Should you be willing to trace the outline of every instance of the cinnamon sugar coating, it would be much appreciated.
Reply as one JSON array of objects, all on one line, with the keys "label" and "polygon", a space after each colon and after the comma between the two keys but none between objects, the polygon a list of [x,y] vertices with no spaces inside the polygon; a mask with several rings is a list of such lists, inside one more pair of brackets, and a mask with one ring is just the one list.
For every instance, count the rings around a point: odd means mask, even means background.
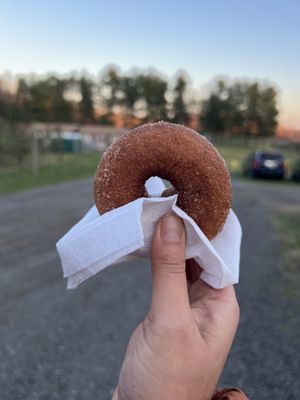
[{"label": "cinnamon sugar coating", "polygon": [[178,193],[177,205],[187,213],[198,225],[209,239],[213,238],[222,230],[231,206],[231,185],[230,176],[224,161],[218,152],[208,140],[191,129],[180,125],[163,122],[158,123],[146,124],[127,132],[108,147],[98,165],[94,181],[94,197],[97,208],[101,214],[126,204],[138,198],[145,196],[145,181],[152,176],[158,176],[169,181],[174,188],[169,191],[165,191],[163,195]]}]

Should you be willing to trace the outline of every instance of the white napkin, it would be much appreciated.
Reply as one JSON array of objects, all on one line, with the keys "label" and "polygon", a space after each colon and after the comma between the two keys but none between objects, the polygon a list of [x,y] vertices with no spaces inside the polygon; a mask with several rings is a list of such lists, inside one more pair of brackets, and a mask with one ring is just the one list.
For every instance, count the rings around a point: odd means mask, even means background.
[{"label": "white napkin", "polygon": [[[183,219],[187,235],[185,259],[194,258],[197,263],[204,269],[199,277],[214,288],[222,288],[238,282],[239,275],[240,248],[242,232],[238,219],[231,209],[223,229],[213,240],[209,241],[205,235],[192,218],[176,205],[177,194],[166,198],[155,197],[147,198],[140,198],[128,204],[101,215],[94,205],[83,218],[59,240],[56,245],[61,259],[64,276],[68,278],[68,288],[75,288],[82,282],[112,264],[129,260],[136,257],[149,257],[151,242],[156,222],[166,213],[173,212]],[[150,196],[159,196],[165,188],[163,181],[157,177],[152,177],[146,183],[146,187]]]}]

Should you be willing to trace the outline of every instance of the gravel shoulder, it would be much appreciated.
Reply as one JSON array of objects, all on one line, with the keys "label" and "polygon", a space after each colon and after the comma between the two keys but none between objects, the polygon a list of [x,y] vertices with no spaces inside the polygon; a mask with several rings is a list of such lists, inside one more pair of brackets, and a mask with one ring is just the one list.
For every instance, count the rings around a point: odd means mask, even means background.
[{"label": "gravel shoulder", "polygon": [[[55,243],[92,205],[92,179],[78,181],[41,188],[0,198],[0,372],[1,400],[73,400],[110,399],[130,334],[146,313],[150,302],[151,279],[148,261],[143,260],[109,268],[83,284],[77,290],[67,291],[55,249]],[[241,264],[241,279],[237,289],[241,310],[240,326],[220,383],[223,386],[240,386],[251,399],[300,399],[299,371],[300,367],[300,294],[291,298],[286,288],[288,284],[282,266],[278,237],[274,234],[272,220],[274,213],[287,207],[299,208],[300,187],[283,187],[234,181],[234,209],[240,219],[244,231]]]}]

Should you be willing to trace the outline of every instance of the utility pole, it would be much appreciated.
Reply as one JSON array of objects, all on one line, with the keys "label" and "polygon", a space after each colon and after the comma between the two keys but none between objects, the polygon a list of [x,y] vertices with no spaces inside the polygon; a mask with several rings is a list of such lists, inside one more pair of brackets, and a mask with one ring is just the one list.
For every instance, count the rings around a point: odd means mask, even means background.
[{"label": "utility pole", "polygon": [[37,174],[39,169],[39,149],[38,138],[35,132],[33,130],[31,135],[32,139],[31,144],[31,169],[33,174]]}]

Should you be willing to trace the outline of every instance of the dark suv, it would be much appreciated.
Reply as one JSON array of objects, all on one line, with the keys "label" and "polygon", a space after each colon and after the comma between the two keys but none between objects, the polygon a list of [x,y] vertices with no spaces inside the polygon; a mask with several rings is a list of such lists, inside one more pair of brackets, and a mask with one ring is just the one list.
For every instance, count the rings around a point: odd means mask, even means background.
[{"label": "dark suv", "polygon": [[245,176],[256,178],[261,177],[269,178],[284,179],[285,175],[285,168],[284,159],[282,154],[258,150],[254,153],[249,156],[244,162],[243,167],[243,172]]}]

